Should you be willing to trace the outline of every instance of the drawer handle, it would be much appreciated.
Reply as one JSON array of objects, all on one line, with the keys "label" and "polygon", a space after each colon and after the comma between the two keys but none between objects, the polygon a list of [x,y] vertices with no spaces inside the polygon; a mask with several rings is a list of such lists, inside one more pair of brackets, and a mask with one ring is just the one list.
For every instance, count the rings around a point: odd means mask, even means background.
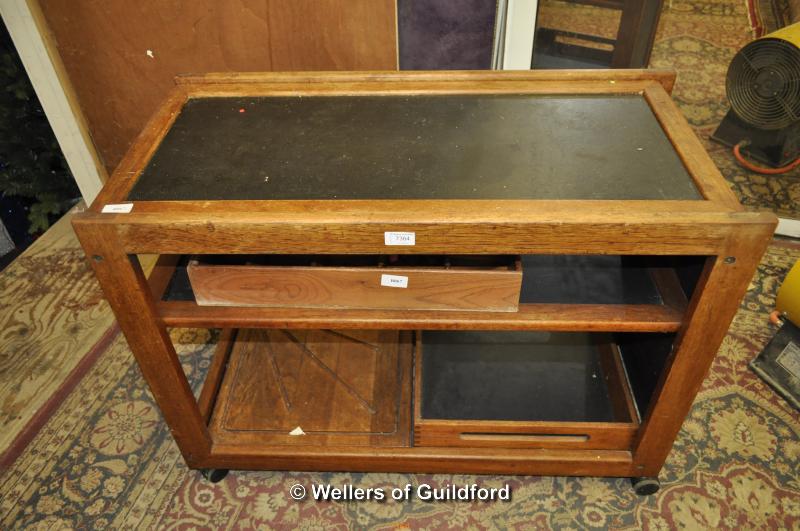
[{"label": "drawer handle", "polygon": [[562,434],[530,434],[508,433],[476,433],[468,432],[460,434],[460,439],[468,441],[523,442],[570,442],[579,443],[586,442],[590,439],[589,435],[583,434],[572,435]]}]

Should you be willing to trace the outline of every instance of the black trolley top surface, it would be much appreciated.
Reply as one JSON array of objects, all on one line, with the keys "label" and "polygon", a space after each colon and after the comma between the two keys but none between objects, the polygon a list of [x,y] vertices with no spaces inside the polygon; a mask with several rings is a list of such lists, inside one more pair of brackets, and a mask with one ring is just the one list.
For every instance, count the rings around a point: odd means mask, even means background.
[{"label": "black trolley top surface", "polygon": [[677,200],[702,199],[693,181],[644,98],[639,95],[394,95],[390,96],[310,96],[190,98],[128,195],[132,201],[177,200],[522,199]]}]

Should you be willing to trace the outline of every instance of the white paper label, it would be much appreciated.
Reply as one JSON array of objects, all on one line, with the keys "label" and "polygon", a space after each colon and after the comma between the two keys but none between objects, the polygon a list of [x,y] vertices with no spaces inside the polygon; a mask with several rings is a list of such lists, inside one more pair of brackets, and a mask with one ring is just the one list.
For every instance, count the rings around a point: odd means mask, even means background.
[{"label": "white paper label", "polygon": [[124,204],[108,204],[103,207],[101,213],[130,213],[133,207],[133,203],[128,203]]},{"label": "white paper label", "polygon": [[408,288],[408,276],[393,275],[387,274],[381,274],[381,286],[400,288]]},{"label": "white paper label", "polygon": [[776,358],[777,363],[793,376],[796,378],[800,378],[800,346],[791,341],[789,341],[786,347]]},{"label": "white paper label", "polygon": [[415,232],[385,232],[385,245],[390,246],[415,246]]}]

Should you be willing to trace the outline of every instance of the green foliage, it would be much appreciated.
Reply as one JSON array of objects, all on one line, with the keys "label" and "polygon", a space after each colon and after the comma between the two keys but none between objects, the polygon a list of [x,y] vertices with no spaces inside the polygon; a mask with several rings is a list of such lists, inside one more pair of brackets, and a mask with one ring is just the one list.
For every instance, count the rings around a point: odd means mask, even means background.
[{"label": "green foliage", "polygon": [[29,211],[30,233],[48,229],[48,214],[62,214],[79,194],[77,187],[67,167],[53,133],[16,52],[4,25],[0,24],[0,194],[33,198],[37,201]]}]

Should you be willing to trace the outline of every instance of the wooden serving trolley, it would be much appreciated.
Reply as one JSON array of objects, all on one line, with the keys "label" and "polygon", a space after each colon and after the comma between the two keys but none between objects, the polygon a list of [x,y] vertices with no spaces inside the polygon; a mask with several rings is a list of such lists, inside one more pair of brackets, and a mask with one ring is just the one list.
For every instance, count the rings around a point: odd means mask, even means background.
[{"label": "wooden serving trolley", "polygon": [[[216,481],[229,469],[326,470],[616,476],[631,477],[638,493],[655,492],[659,472],[771,236],[777,220],[770,214],[744,211],[669,96],[675,77],[667,71],[618,71],[292,73],[218,74],[178,77],[175,89],[145,128],[90,209],[74,219],[76,232],[186,463]],[[168,327],[207,327],[224,329],[199,398],[195,400],[167,332]],[[138,254],[161,255],[149,280],[141,270]]]}]

